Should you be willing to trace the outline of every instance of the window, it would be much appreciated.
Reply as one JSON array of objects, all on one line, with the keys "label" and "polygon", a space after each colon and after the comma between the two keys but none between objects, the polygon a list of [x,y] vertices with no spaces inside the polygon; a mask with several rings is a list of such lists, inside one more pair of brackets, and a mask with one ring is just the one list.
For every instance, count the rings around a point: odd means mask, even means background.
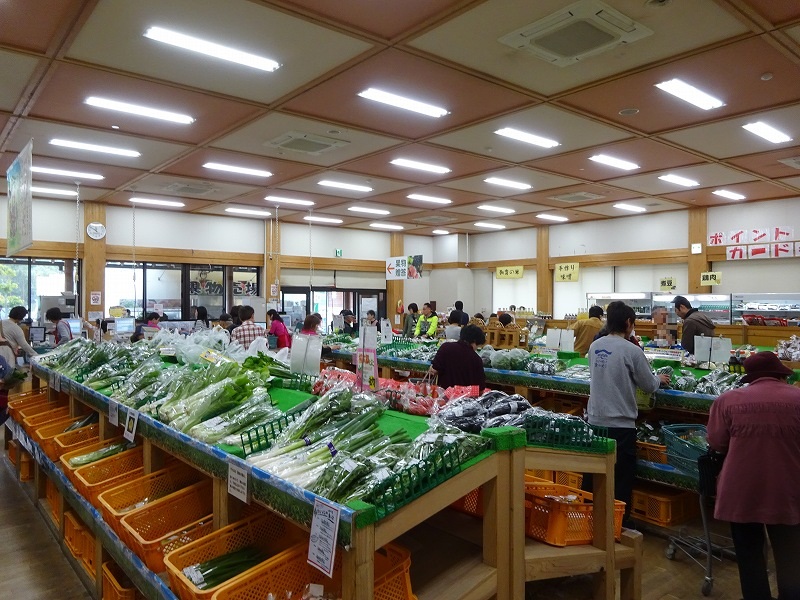
[{"label": "window", "polygon": [[[233,293],[234,298],[245,296],[260,296],[259,268],[255,267],[233,267]],[[242,298],[244,304],[247,304],[246,300]]]},{"label": "window", "polygon": [[[24,306],[29,309],[29,318],[37,321],[40,317],[40,297],[60,297],[67,288],[67,278],[72,279],[72,272],[67,273],[65,267],[66,261],[53,259],[3,258],[0,261],[0,318],[7,318],[9,310],[15,306]],[[54,305],[51,301],[47,306]]]},{"label": "window", "polygon": [[18,305],[29,306],[30,293],[29,282],[29,263],[28,259],[5,259],[0,262],[0,318],[6,319],[11,308]]},{"label": "window", "polygon": [[224,290],[224,267],[211,265],[200,267],[192,265],[189,271],[189,297],[191,306],[205,306],[210,319],[216,319],[224,310],[225,301]]},{"label": "window", "polygon": [[146,294],[145,313],[160,312],[156,310],[157,304],[171,320],[182,320],[182,278],[183,272],[182,265],[177,264],[147,263],[145,273],[145,288]]},{"label": "window", "polygon": [[105,315],[111,315],[111,308],[120,307],[131,311],[131,316],[141,319],[144,315],[143,300],[143,268],[137,264],[136,270],[131,262],[108,262],[105,271]]}]

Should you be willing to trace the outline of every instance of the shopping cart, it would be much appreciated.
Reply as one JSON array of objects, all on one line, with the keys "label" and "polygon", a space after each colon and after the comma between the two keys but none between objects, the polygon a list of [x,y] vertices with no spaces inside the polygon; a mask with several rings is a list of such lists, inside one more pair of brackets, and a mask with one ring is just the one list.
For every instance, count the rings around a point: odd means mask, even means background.
[{"label": "shopping cart", "polygon": [[[720,560],[724,557],[735,558],[731,539],[711,532],[709,527],[708,500],[716,496],[716,483],[722,462],[722,456],[706,447],[706,427],[701,425],[665,425],[663,429],[667,453],[667,462],[697,481],[703,532],[703,537],[690,535],[682,531],[678,536],[669,536],[669,544],[665,550],[665,556],[671,560],[675,559],[678,550],[682,551],[696,563],[705,569],[705,575],[700,592],[705,596],[710,595],[713,588],[713,560]],[[705,565],[697,558],[705,556]]]}]

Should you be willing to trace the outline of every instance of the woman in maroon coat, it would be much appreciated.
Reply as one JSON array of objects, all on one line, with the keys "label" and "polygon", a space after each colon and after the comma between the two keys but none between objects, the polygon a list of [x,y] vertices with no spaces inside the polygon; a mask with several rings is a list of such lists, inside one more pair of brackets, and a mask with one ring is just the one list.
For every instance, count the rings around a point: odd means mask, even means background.
[{"label": "woman in maroon coat", "polygon": [[730,391],[720,396],[712,405],[708,425],[708,443],[711,448],[727,455],[718,481],[715,517],[720,520],[729,521],[737,558],[743,600],[771,600],[771,595],[764,550],[766,529],[773,551],[780,600],[800,600],[800,570],[797,563],[800,558],[800,388],[788,385],[785,379],[793,373],[771,352],[762,352],[749,357],[744,364],[748,386]]}]

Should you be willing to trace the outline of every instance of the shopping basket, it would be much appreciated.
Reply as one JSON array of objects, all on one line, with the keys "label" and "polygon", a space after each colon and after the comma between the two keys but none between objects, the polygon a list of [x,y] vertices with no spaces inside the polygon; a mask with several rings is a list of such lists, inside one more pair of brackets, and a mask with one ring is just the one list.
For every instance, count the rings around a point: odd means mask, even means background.
[{"label": "shopping basket", "polygon": [[667,450],[667,459],[668,463],[696,479],[699,479],[698,458],[707,452],[707,431],[705,426],[694,424],[680,424],[678,425],[665,425],[662,429]]}]

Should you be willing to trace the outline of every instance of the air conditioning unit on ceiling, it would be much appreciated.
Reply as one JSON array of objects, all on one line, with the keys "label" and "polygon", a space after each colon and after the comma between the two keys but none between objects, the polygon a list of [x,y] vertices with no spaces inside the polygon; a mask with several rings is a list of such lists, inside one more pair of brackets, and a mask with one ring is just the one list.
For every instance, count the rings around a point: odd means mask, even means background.
[{"label": "air conditioning unit on ceiling", "polygon": [[610,50],[619,45],[633,42],[653,34],[652,30],[634,21],[615,9],[598,0],[581,0],[546,17],[499,38],[499,43],[528,52],[541,59],[560,67],[569,66],[586,58]]},{"label": "air conditioning unit on ceiling", "polygon": [[263,145],[316,156],[321,154],[344,146],[349,145],[349,141],[342,140],[296,131],[290,131],[267,142]]}]

